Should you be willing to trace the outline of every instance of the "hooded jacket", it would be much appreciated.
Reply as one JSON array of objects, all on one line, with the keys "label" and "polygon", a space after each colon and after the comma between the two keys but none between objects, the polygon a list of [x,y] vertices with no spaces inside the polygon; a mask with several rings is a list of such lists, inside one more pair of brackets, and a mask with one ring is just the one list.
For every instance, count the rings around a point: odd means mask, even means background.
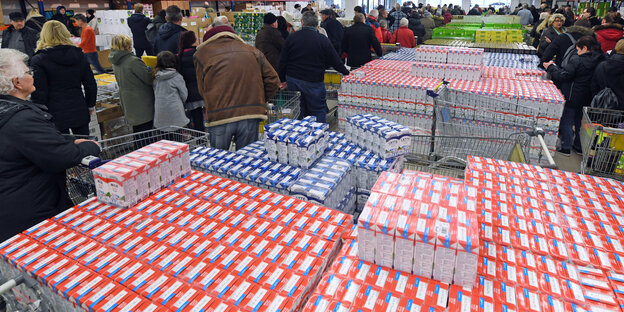
[{"label": "hooded jacket", "polygon": [[412,31],[406,26],[402,26],[396,31],[395,32],[393,37],[393,41],[394,43],[398,43],[402,46],[400,47],[409,48],[414,48],[415,46],[415,37]]},{"label": "hooded jacket", "polygon": [[184,104],[187,98],[188,93],[184,79],[176,70],[170,69],[161,69],[155,74],[154,83],[154,127],[158,128],[174,126],[183,127],[187,125],[189,121],[185,114]]},{"label": "hooded jacket", "polygon": [[2,198],[2,209],[0,209],[0,241],[3,241],[20,232],[69,208],[72,204],[66,189],[65,170],[76,165],[87,155],[98,156],[100,148],[92,142],[85,142],[77,144],[61,135],[50,120],[52,116],[47,112],[45,107],[7,95],[0,95],[0,165],[0,198]]},{"label": "hooded jacket", "polygon": [[120,101],[126,119],[130,125],[135,126],[149,122],[154,119],[154,92],[152,86],[152,81],[149,70],[143,61],[138,57],[128,51],[118,50],[112,49],[109,55],[109,60],[112,64],[116,80],[119,87]]},{"label": "hooded jacket", "polygon": [[555,64],[548,67],[547,72],[552,75],[553,80],[560,88],[566,100],[565,106],[574,109],[580,109],[584,106],[590,105],[593,97],[591,86],[592,80],[596,67],[604,58],[603,54],[599,51],[588,52],[582,55],[573,55],[567,65],[563,68]]},{"label": "hooded jacket", "polygon": [[147,26],[151,23],[150,19],[146,16],[142,14],[138,13],[133,13],[127,20],[128,25],[132,33],[133,41],[134,46],[136,49],[147,50],[149,46],[149,42],[145,33]]},{"label": "hooded jacket", "polygon": [[599,43],[600,42],[603,53],[605,53],[615,48],[616,42],[624,36],[624,29],[622,25],[614,23],[610,23],[608,24],[600,25],[592,27],[594,32]]},{"label": "hooded jacket", "polygon": [[[540,60],[540,64],[547,62],[554,59],[555,64],[560,66],[563,59],[565,53],[569,47],[573,45],[573,44],[568,35],[564,34],[560,34],[549,44],[543,53]],[[594,35],[594,32],[590,29],[586,27],[580,26],[571,26],[566,29],[566,32],[570,34],[574,38],[577,40],[583,36],[588,35]]]},{"label": "hooded jacket", "polygon": [[270,25],[265,24],[258,32],[256,36],[255,47],[262,52],[276,71],[278,70],[280,54],[284,43],[284,39],[278,29],[274,28]]},{"label": "hooded jacket", "polygon": [[341,52],[341,45],[344,34],[344,29],[342,24],[336,19],[332,17],[328,17],[326,20],[321,23],[321,27],[326,30],[329,39],[338,54]]},{"label": "hooded jacket", "polygon": [[[89,64],[81,49],[75,46],[65,45],[57,46],[37,51],[31,60],[30,64],[33,71],[34,83],[36,90],[31,97],[32,101],[46,106],[53,117],[52,120],[59,130],[75,127],[85,126],[90,122],[89,108],[95,106],[97,94],[97,85]],[[84,86],[84,94],[82,89]]]},{"label": "hooded jacket", "polygon": [[[72,35],[76,36],[78,35],[72,22],[70,18],[66,15],[62,15],[59,13],[55,13],[57,14],[53,15],[52,20],[56,20],[60,22],[65,25],[68,30]],[[63,6],[58,6],[55,12],[59,12],[61,8],[64,9],[66,8]]]},{"label": "hooded jacket", "polygon": [[29,57],[29,58],[33,56],[35,52],[36,44],[39,39],[39,32],[27,26],[17,31],[13,25],[12,25],[5,29],[2,33],[2,41],[1,48],[8,48],[8,45],[11,39],[9,39],[17,33],[15,32],[20,32],[23,40],[26,53]]},{"label": "hooded jacket", "polygon": [[280,81],[276,72],[262,53],[239,38],[229,26],[220,26],[212,29],[206,41],[199,45],[194,57],[199,92],[203,97],[206,108],[206,120],[209,127],[221,125],[247,119],[266,119],[266,100],[275,94],[278,90]]},{"label": "hooded jacket", "polygon": [[619,109],[624,111],[624,54],[613,54],[597,66],[592,81],[592,92],[594,95],[606,87],[609,87],[615,94],[618,100]]},{"label": "hooded jacket", "polygon": [[436,28],[434,19],[430,16],[425,16],[427,17],[423,17],[420,21],[425,29],[425,34],[423,37],[423,41],[427,40],[432,39],[433,29]]},{"label": "hooded jacket", "polygon": [[[549,44],[556,39],[559,34],[555,29],[553,26],[549,26],[542,31],[541,34],[538,47],[538,53],[542,54],[545,51]],[[546,40],[548,38],[550,41],[550,43]],[[562,28],[562,33],[565,32]]]},{"label": "hooded jacket", "polygon": [[187,30],[181,26],[171,23],[165,23],[158,29],[158,33],[155,40],[154,52],[157,54],[162,51],[169,51],[173,53],[173,54],[177,54],[178,50],[179,39],[182,32]]},{"label": "hooded jacket", "polygon": [[371,15],[368,15],[366,19],[366,24],[372,27],[374,31],[375,36],[379,42],[382,42],[383,40],[382,36],[381,31],[380,25],[377,19]]}]

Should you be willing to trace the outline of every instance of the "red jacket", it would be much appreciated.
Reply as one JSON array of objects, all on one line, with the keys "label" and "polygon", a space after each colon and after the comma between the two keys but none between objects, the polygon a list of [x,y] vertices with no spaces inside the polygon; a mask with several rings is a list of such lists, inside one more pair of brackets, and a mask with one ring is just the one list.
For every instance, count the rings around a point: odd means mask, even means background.
[{"label": "red jacket", "polygon": [[381,44],[383,41],[383,39],[381,29],[378,22],[376,18],[371,15],[368,15],[367,18],[367,22],[373,29],[376,37]]},{"label": "red jacket", "polygon": [[94,30],[89,26],[85,26],[82,30],[81,37],[81,41],[79,45],[78,46],[82,49],[84,53],[88,53],[97,52],[96,45],[96,39]]},{"label": "red jacket", "polygon": [[444,24],[447,24],[451,22],[452,18],[452,14],[448,12],[445,12],[443,18],[444,16]]},{"label": "red jacket", "polygon": [[381,28],[382,39],[384,39],[379,43],[392,43],[393,41],[393,37],[391,32],[386,28]]},{"label": "red jacket", "polygon": [[416,44],[415,40],[415,36],[413,32],[407,26],[403,26],[398,29],[397,29],[394,34],[393,41],[395,43],[400,43],[401,47],[410,48],[414,48]]},{"label": "red jacket", "polygon": [[614,49],[616,44],[618,40],[624,36],[624,31],[622,25],[613,23],[609,24],[599,25],[593,27],[597,40],[600,42],[603,53],[605,53],[610,50]]}]

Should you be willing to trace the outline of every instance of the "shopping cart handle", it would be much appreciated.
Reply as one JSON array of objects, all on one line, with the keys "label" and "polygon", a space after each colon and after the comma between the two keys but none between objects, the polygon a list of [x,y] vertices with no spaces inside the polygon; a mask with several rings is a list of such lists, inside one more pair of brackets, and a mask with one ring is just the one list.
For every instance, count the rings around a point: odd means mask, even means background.
[{"label": "shopping cart handle", "polygon": [[98,167],[107,162],[108,161],[104,161],[97,157],[93,156],[86,156],[88,157],[84,157],[81,162],[82,165],[89,168],[90,169],[94,169]]},{"label": "shopping cart handle", "polygon": [[427,90],[426,94],[430,97],[436,98],[435,97],[439,96],[438,92],[437,94],[438,89],[442,87],[444,85],[448,84],[448,81],[446,81],[442,80],[441,82],[436,85],[433,89],[434,90]]}]

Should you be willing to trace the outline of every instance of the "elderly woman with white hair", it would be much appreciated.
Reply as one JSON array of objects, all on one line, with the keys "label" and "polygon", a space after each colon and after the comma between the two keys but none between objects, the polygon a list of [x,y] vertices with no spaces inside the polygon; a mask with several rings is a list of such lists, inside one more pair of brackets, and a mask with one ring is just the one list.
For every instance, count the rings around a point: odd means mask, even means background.
[{"label": "elderly woman with white hair", "polygon": [[67,193],[65,179],[65,170],[79,164],[84,157],[99,154],[100,148],[96,142],[82,139],[75,140],[64,137],[51,121],[52,117],[45,106],[30,102],[29,97],[35,90],[33,75],[26,65],[27,55],[12,49],[0,49],[0,147],[0,197],[2,201],[0,212],[0,242],[28,228],[69,208],[72,204]]}]

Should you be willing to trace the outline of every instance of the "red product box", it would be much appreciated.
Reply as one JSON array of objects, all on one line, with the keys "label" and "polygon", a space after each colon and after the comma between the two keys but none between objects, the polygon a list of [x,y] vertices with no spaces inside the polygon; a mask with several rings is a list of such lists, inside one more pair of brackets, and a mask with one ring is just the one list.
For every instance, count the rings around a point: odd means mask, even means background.
[{"label": "red product box", "polygon": [[569,253],[564,240],[550,239],[548,239],[548,245],[550,252],[550,256],[558,260],[564,261],[569,259]]},{"label": "red product box", "polygon": [[507,263],[510,265],[518,265],[519,260],[518,258],[517,251],[514,249],[510,247],[504,246],[502,246],[498,248],[497,254],[493,256],[489,256],[489,257],[498,259]]},{"label": "red product box", "polygon": [[132,281],[129,287],[135,292],[148,299],[152,299],[156,293],[162,290],[168,282],[173,279],[155,270],[150,268],[145,270]]},{"label": "red product box", "polygon": [[[62,227],[62,226],[55,222],[50,219],[47,219],[30,228],[23,232],[23,234],[18,235],[27,235],[34,239],[38,239],[52,231],[56,230]],[[19,236],[17,235],[11,238],[17,241]]]},{"label": "red product box", "polygon": [[582,286],[585,299],[589,304],[603,304],[609,306],[613,306],[613,308],[619,308],[619,303],[613,295],[613,290],[607,290],[590,287]]},{"label": "red product box", "polygon": [[[450,286],[449,294],[448,311],[470,311],[471,307],[472,289],[465,288],[455,285]],[[410,309],[407,310],[410,311]]]},{"label": "red product box", "polygon": [[51,266],[59,261],[63,258],[59,253],[52,252],[36,259],[31,263],[23,267],[23,271],[27,273],[34,278],[37,278],[40,274],[41,271]]},{"label": "red product box", "polygon": [[225,272],[214,266],[209,266],[200,273],[200,276],[195,279],[192,283],[195,286],[202,289],[203,291],[207,291],[210,288],[215,286],[221,278],[222,275],[225,275]]},{"label": "red product box", "polygon": [[547,273],[540,273],[540,289],[542,293],[548,294],[560,297],[563,295],[562,289],[561,282],[556,275],[552,275]]},{"label": "red product box", "polygon": [[591,265],[592,261],[590,257],[590,249],[583,245],[572,243],[568,243],[568,250],[570,255],[570,259],[574,264],[582,266],[587,266]]},{"label": "red product box", "polygon": [[[351,279],[343,281],[339,287],[339,293],[336,295],[340,296],[333,298],[342,302],[346,306],[351,306],[355,301],[358,293],[363,284],[358,283]],[[293,296],[288,296],[291,297]]]},{"label": "red product box", "polygon": [[[239,279],[226,293],[223,297],[228,302],[235,306],[242,308],[247,306],[255,295],[260,291],[265,295],[269,292],[267,290],[247,280],[243,279]],[[263,298],[254,298],[258,301],[254,306],[258,304]]]},{"label": "red product box", "polygon": [[121,255],[111,262],[111,264],[107,266],[102,270],[99,273],[105,276],[110,279],[114,279],[120,272],[124,267],[132,266],[136,261],[131,258],[124,256],[126,255]]},{"label": "red product box", "polygon": [[543,236],[535,234],[531,235],[529,235],[529,239],[531,251],[535,254],[538,255],[549,255],[549,251],[548,240]]},{"label": "red product box", "polygon": [[554,238],[561,241],[565,241],[565,239],[564,232],[562,227],[556,224],[550,223],[549,222],[546,226],[546,236],[550,238]]},{"label": "red product box", "polygon": [[497,271],[496,275],[498,280],[507,282],[508,283],[513,285],[517,283],[518,281],[517,273],[517,269],[515,265],[512,264],[507,262],[503,262],[499,261],[499,265],[497,267]]},{"label": "red product box", "polygon": [[146,311],[144,310],[140,310],[142,305],[151,304],[151,302],[135,294],[130,293],[130,294],[126,296],[118,302],[113,301],[113,306],[109,307],[110,311],[120,312],[123,311]]},{"label": "red product box", "polygon": [[209,311],[211,304],[214,304],[216,302],[220,302],[220,300],[213,297],[208,294],[198,294],[191,299],[186,306],[180,308],[176,311],[188,312],[195,311]]},{"label": "red product box", "polygon": [[[113,250],[108,248],[104,249],[98,249],[97,251],[87,255],[83,260],[84,261],[84,265],[88,267],[96,272],[100,272],[108,266],[117,261],[118,258],[121,257],[121,254]],[[81,260],[79,257],[79,261]]]},{"label": "red product box", "polygon": [[[230,245],[227,246],[230,247],[241,252],[245,253],[251,250],[251,248],[255,245],[257,241],[261,241],[262,239],[252,235],[246,232],[243,232],[239,238],[234,242]],[[227,239],[230,240],[230,238]]]},{"label": "red product box", "polygon": [[320,272],[321,267],[322,263],[321,259],[308,255],[300,255],[300,261],[295,264],[294,269],[295,273],[303,276],[312,278],[313,277]]},{"label": "red product box", "polygon": [[193,299],[194,296],[198,294],[198,291],[187,285],[184,282],[176,280],[176,281],[168,285],[163,292],[161,292],[159,296],[152,299],[152,300],[172,310],[178,310],[183,306],[188,305],[189,300]]},{"label": "red product box", "polygon": [[514,284],[510,284],[503,282],[496,281],[494,284],[494,303],[497,304],[503,305],[510,310],[516,310],[517,299],[516,298],[517,294],[515,290]]},{"label": "red product box", "polygon": [[[354,258],[349,257],[345,256],[341,256],[334,261],[328,271],[332,272],[343,277],[348,277],[351,270],[357,262]],[[370,272],[366,282],[375,284],[379,278],[384,284],[387,277],[389,270],[380,266],[375,266],[377,271]]]},{"label": "red product box", "polygon": [[137,275],[141,273],[148,267],[142,263],[137,261],[132,261],[123,267],[118,273],[114,275],[113,279],[120,284],[127,286]]},{"label": "red product box", "polygon": [[178,258],[182,258],[186,256],[182,253],[178,251],[170,249],[166,249],[156,260],[150,262],[151,265],[158,269],[162,271],[168,271],[171,266],[176,262]]},{"label": "red product box", "polygon": [[165,272],[168,273],[177,278],[182,275],[185,271],[190,270],[200,261],[197,259],[183,254],[175,259],[173,263]]},{"label": "red product box", "polygon": [[76,302],[80,305],[86,300],[95,294],[103,288],[99,285],[105,285],[112,282],[101,276],[96,274],[91,274],[88,278],[84,280],[76,287],[66,292],[66,298],[68,298],[72,301]]},{"label": "red product box", "polygon": [[264,276],[260,278],[257,283],[273,291],[279,291],[280,287],[282,287],[285,282],[292,276],[292,273],[285,269],[280,267],[272,266],[267,269],[267,270]]},{"label": "red product box", "polygon": [[156,278],[163,274],[155,270],[150,267],[144,267],[131,277],[130,279],[123,283],[126,287],[130,289],[134,292],[138,292],[139,289]]},{"label": "red product box", "polygon": [[62,274],[68,268],[74,264],[69,259],[65,258],[59,258],[61,259],[52,264],[48,265],[44,268],[39,271],[36,275],[37,279],[41,281],[48,286],[52,287],[50,280],[54,279],[57,275]]},{"label": "red product box", "polygon": [[273,312],[286,311],[290,311],[296,307],[293,301],[287,297],[280,294],[274,293],[269,293],[265,299],[265,303],[256,311],[261,312]]},{"label": "red product box", "polygon": [[229,290],[231,288],[238,283],[238,278],[234,275],[226,272],[220,275],[211,286],[206,289],[210,293],[220,299],[225,300],[225,295]]},{"label": "red product box", "polygon": [[367,311],[371,312],[374,311],[378,301],[384,299],[380,295],[384,292],[388,292],[369,285],[363,285],[359,290],[353,303],[353,307],[357,307],[361,311]]},{"label": "red product box", "polygon": [[197,278],[199,278],[204,271],[211,268],[210,264],[202,260],[193,260],[187,267],[187,269],[183,270],[177,277],[187,282],[192,284],[192,283],[196,282]]},{"label": "red product box", "polygon": [[499,254],[502,247],[492,242],[484,241],[480,241],[479,251],[479,255],[484,257],[488,257],[494,259],[496,258],[500,258]]},{"label": "red product box", "polygon": [[[146,238],[144,238],[141,245],[138,245],[134,248],[132,248],[126,252],[125,253],[129,256],[133,257],[136,259],[141,259],[145,256],[150,253],[153,248],[156,248],[161,246],[161,245],[153,241]],[[128,245],[126,244],[127,245],[122,245],[122,251],[124,251],[124,247]]]},{"label": "red product box", "polygon": [[528,289],[536,291],[540,289],[539,282],[539,275],[537,271],[533,268],[521,267],[517,267],[518,275],[518,284]]},{"label": "red product box", "polygon": [[235,247],[233,247],[238,241],[242,239],[246,239],[249,235],[245,232],[235,228],[233,228],[228,235],[228,237],[221,243],[228,247],[233,248]]},{"label": "red product box", "polygon": [[528,226],[527,231],[530,237],[532,234],[536,234],[540,236],[546,236],[546,230],[544,224],[542,222],[534,220],[530,220],[527,225]]},{"label": "red product box", "polygon": [[560,262],[549,257],[543,256],[538,256],[537,259],[537,268],[540,272],[544,273],[548,273],[548,274],[557,276],[559,273],[558,267],[560,264]]},{"label": "red product box", "polygon": [[606,241],[602,235],[598,234],[593,234],[589,232],[585,232],[584,234],[586,239],[586,244],[588,248],[593,248],[598,249],[604,251],[612,251],[610,250],[609,250]]},{"label": "red product box", "polygon": [[89,311],[109,311],[113,309],[119,305],[124,299],[130,295],[130,293],[126,288],[119,285],[113,282],[110,282],[101,288],[100,291],[96,293],[87,300],[83,305],[84,308],[88,307]]},{"label": "red product box", "polygon": [[90,270],[84,268],[77,264],[73,264],[66,267],[61,270],[52,278],[48,280],[48,284],[60,295],[68,299],[68,292],[77,287],[80,287],[81,283],[88,280],[93,277],[97,275]]},{"label": "red product box", "polygon": [[30,264],[31,264],[39,258],[45,255],[52,254],[50,253],[55,253],[53,250],[49,249],[44,246],[37,246],[37,247],[27,254],[15,260],[13,264],[22,271],[24,271],[24,267],[25,267]]},{"label": "red product box", "polygon": [[256,266],[261,260],[246,254],[241,254],[243,255],[239,256],[231,267],[231,271],[240,277],[246,277],[250,272],[254,270]]},{"label": "red product box", "polygon": [[250,280],[257,284],[263,284],[264,279],[266,278],[267,274],[271,274],[271,272],[272,266],[268,263],[264,261],[258,261],[254,268],[250,270],[246,277]]},{"label": "red product box", "polygon": [[487,278],[494,279],[497,277],[497,271],[498,271],[497,267],[498,265],[496,261],[492,259],[490,259],[486,257],[480,257],[478,265],[478,274],[483,276]]},{"label": "red product box", "polygon": [[563,296],[567,301],[572,302],[579,304],[585,304],[585,300],[582,286],[576,282],[569,280],[563,280],[561,284],[562,288]]},{"label": "red product box", "polygon": [[514,249],[531,251],[531,244],[530,240],[531,240],[530,236],[527,233],[519,231],[514,231],[516,232],[512,234],[511,238],[512,242],[511,244]]},{"label": "red product box", "polygon": [[336,274],[327,273],[323,277],[314,291],[320,294],[329,298],[336,298],[337,294],[342,294],[341,290],[339,289],[344,279],[341,277],[334,275]]},{"label": "red product box", "polygon": [[579,278],[579,282],[583,287],[587,287],[605,290],[608,291],[612,289],[608,279],[606,276],[602,275],[601,276],[582,273],[580,273]]},{"label": "red product box", "polygon": [[117,249],[121,251],[125,254],[129,254],[130,250],[137,249],[143,246],[148,243],[148,239],[139,234],[135,234],[126,241],[119,245]]},{"label": "red product box", "polygon": [[540,312],[543,299],[540,295],[538,291],[522,287],[516,287],[516,292],[517,306],[519,311],[531,311]]},{"label": "red product box", "polygon": [[613,270],[614,266],[613,264],[615,261],[613,254],[611,252],[607,252],[596,248],[593,248],[590,253],[591,264],[595,267],[600,268],[604,270]]},{"label": "red product box", "polygon": [[435,287],[436,281],[421,277],[416,277],[408,283],[403,297],[413,299],[414,304],[421,305],[431,301],[431,297],[432,292],[429,291],[429,289]]},{"label": "red product box", "polygon": [[161,275],[160,277],[154,278],[152,282],[148,282],[148,286],[144,288],[143,287],[139,288],[140,294],[149,299],[162,305],[162,295],[172,288],[174,284],[183,284],[180,282],[173,278],[169,277],[165,275]]}]

